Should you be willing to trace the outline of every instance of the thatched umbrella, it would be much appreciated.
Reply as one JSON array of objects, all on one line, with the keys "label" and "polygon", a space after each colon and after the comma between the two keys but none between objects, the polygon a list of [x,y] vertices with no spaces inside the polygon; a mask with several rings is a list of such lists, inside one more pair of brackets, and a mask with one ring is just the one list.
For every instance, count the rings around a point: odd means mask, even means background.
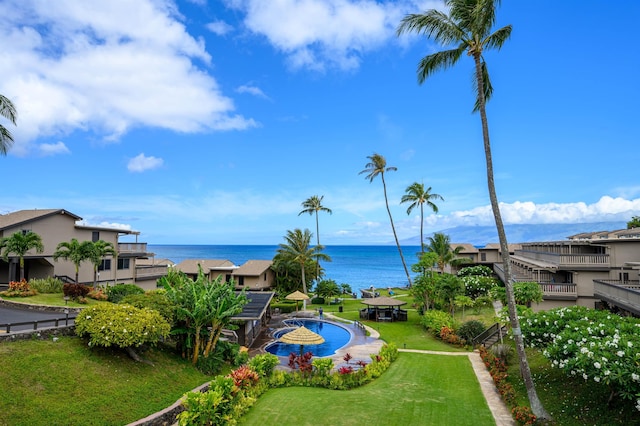
[{"label": "thatched umbrella", "polygon": [[308,300],[309,296],[299,291],[296,291],[286,296],[285,299],[290,300],[295,300],[296,302],[296,313],[298,310],[298,301],[303,300]]},{"label": "thatched umbrella", "polygon": [[324,338],[318,334],[310,330],[303,326],[300,326],[292,331],[285,334],[281,336],[278,340],[283,343],[290,344],[296,344],[300,345],[300,353],[302,356],[304,345],[316,345],[321,344],[325,342]]}]

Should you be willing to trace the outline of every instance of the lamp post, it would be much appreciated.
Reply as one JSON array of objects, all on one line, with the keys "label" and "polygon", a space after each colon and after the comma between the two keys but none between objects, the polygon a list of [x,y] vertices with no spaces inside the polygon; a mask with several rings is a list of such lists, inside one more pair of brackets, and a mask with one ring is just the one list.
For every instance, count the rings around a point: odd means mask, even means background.
[{"label": "lamp post", "polygon": [[[63,298],[65,301],[65,305],[67,305],[68,304],[69,296],[65,295]],[[68,311],[67,309],[66,311]]]},{"label": "lamp post", "polygon": [[[66,316],[65,322],[65,326],[68,326],[69,313],[69,309],[67,307],[64,311],[64,312]],[[67,298],[66,295],[65,297]]]}]

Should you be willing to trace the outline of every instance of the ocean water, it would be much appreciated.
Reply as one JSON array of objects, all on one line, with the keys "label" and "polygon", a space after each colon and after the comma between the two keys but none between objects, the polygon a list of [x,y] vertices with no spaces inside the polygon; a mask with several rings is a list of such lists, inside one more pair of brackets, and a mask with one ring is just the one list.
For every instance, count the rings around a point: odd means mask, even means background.
[{"label": "ocean water", "polygon": [[[320,262],[325,271],[325,278],[334,280],[339,284],[345,283],[350,285],[355,293],[359,293],[359,289],[367,289],[373,286],[377,288],[398,287],[403,287],[408,284],[397,247],[392,246],[326,246],[324,252],[331,257],[332,262]],[[278,246],[252,245],[148,245],[148,251],[155,253],[156,258],[166,258],[178,263],[186,259],[227,259],[239,266],[249,260],[272,260],[276,253]],[[410,268],[418,259],[419,246],[401,247],[410,273],[413,278]]]}]

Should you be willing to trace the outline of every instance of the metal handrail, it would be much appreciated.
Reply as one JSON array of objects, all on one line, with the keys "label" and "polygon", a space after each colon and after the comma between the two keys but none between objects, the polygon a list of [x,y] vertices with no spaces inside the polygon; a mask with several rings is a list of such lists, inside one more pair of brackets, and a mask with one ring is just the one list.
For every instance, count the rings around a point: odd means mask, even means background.
[{"label": "metal handrail", "polygon": [[[75,320],[76,316],[72,316],[66,315],[65,317],[61,318],[48,319],[42,320],[21,322],[0,324],[0,330],[4,329],[7,334],[11,332],[11,327],[29,325],[33,324],[33,330],[38,330],[38,326],[43,324],[50,323],[54,323],[54,328],[69,326],[69,322]],[[17,332],[26,331],[31,331],[29,330],[20,330]],[[61,320],[65,324],[60,325]]]}]

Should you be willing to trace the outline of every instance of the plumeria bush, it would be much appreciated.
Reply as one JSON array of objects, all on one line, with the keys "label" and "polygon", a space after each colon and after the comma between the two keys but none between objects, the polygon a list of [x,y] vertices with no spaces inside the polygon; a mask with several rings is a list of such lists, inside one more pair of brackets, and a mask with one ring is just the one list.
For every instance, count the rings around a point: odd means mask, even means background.
[{"label": "plumeria bush", "polygon": [[469,275],[461,277],[461,279],[464,284],[465,288],[465,295],[473,299],[477,299],[479,297],[488,295],[491,289],[496,288],[499,284],[497,279],[490,276]]},{"label": "plumeria bush", "polygon": [[158,312],[148,309],[139,309],[129,305],[104,304],[84,309],[76,318],[75,323],[76,334],[82,337],[89,337],[89,346],[101,346],[105,347],[114,346],[122,348],[138,347],[146,343],[155,343],[169,335],[170,325]]},{"label": "plumeria bush", "polygon": [[531,346],[541,348],[545,357],[551,361],[552,366],[561,369],[568,375],[581,377],[586,381],[593,381],[608,387],[611,393],[610,401],[617,395],[624,399],[633,401],[640,412],[640,319],[619,316],[606,311],[600,311],[578,306],[530,314],[520,322],[526,343]]}]

